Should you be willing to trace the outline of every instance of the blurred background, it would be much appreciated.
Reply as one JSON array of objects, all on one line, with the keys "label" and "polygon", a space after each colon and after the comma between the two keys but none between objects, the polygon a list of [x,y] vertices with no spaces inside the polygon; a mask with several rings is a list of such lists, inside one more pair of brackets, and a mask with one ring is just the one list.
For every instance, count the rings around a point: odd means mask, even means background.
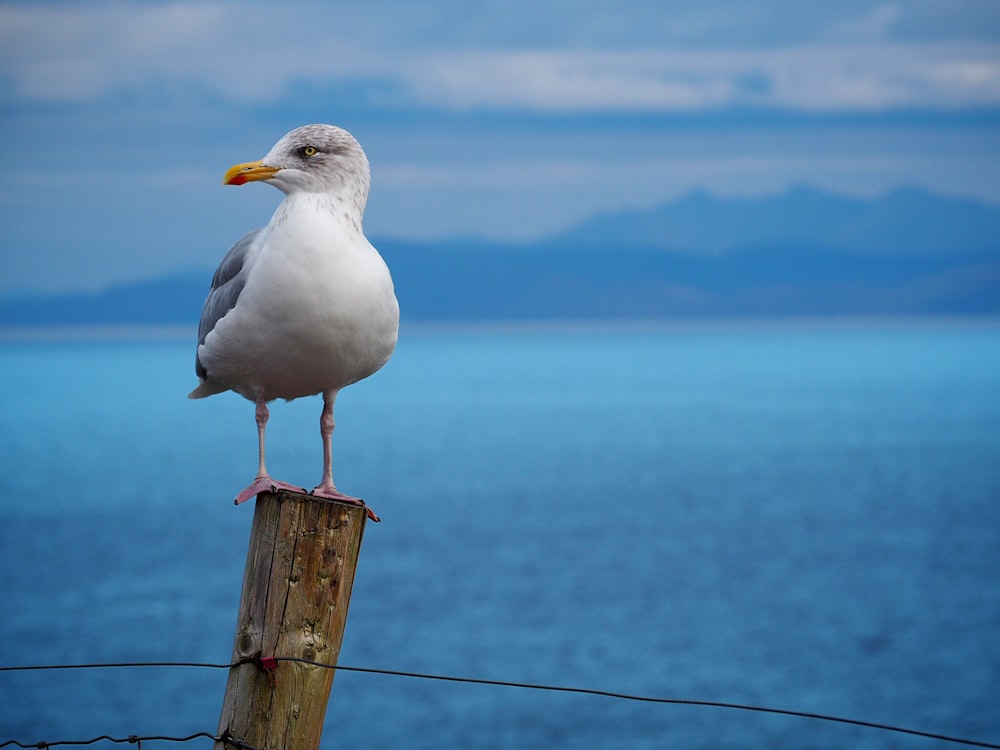
[{"label": "blurred background", "polygon": [[[259,158],[289,129],[312,121],[343,125],[359,138],[372,160],[374,177],[366,223],[368,236],[383,240],[458,240],[462,248],[483,243],[529,243],[561,237],[582,226],[605,243],[621,234],[621,214],[650,218],[629,237],[631,243],[699,253],[726,251],[770,237],[843,249],[845,232],[855,238],[891,220],[937,222],[936,237],[958,232],[964,246],[909,247],[927,226],[880,239],[878,250],[921,253],[981,251],[989,228],[994,251],[1000,200],[1000,9],[982,0],[892,2],[864,0],[827,4],[788,1],[598,2],[408,3],[377,0],[362,3],[170,2],[0,2],[0,156],[0,208],[4,258],[0,293],[98,291],[111,285],[211,269],[240,234],[264,223],[280,196],[265,188],[223,189],[220,176],[233,163]],[[750,217],[762,210],[772,234],[764,236],[711,202],[775,198],[805,188],[805,206],[738,204]],[[823,220],[842,208],[837,198],[874,200],[904,190],[901,198],[833,230]],[[653,220],[685,197],[697,203],[678,212],[695,226]]]},{"label": "blurred background", "polygon": [[[257,466],[253,406],[230,393],[190,403],[197,321],[213,269],[238,236],[266,222],[281,196],[267,186],[223,187],[221,177],[232,164],[262,157],[287,130],[312,121],[339,124],[358,136],[373,166],[366,231],[392,268],[404,319],[399,347],[386,369],[340,395],[334,458],[339,487],[367,499],[384,521],[367,527],[341,664],[572,686],[660,697],[731,702],[841,716],[1000,743],[1000,584],[1000,6],[990,0],[599,2],[0,2],[0,473],[6,484],[0,507],[0,665],[183,660],[228,662],[252,509],[230,503]],[[322,747],[622,748],[927,748],[929,740],[801,719],[339,673]],[[122,669],[0,673],[0,743],[214,732],[225,671]],[[319,480],[318,399],[273,406],[267,464],[277,478],[311,485]]]}]

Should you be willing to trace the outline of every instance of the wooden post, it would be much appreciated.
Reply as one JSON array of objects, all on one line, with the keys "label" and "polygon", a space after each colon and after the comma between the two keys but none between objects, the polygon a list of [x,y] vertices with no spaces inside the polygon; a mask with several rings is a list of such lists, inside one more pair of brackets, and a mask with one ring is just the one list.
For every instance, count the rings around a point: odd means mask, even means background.
[{"label": "wooden post", "polygon": [[[298,493],[282,491],[257,495],[238,618],[232,662],[246,661],[230,669],[217,737],[230,738],[262,750],[317,750],[334,677],[333,669],[287,661],[261,665],[261,657],[296,657],[331,664],[337,664],[366,517],[366,508]],[[232,750],[238,744],[217,741],[214,750]]]}]

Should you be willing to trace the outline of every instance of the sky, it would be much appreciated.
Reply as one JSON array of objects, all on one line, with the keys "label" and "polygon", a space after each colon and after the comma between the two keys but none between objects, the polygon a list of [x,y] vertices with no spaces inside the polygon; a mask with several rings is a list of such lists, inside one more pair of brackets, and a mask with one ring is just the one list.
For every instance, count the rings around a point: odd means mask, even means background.
[{"label": "sky", "polygon": [[995,0],[842,0],[838,2],[715,0],[577,0],[286,2],[244,0],[72,2],[0,2],[0,293],[86,290],[215,265],[243,232],[265,223],[282,196],[270,186],[223,187],[220,177],[231,164],[261,158],[286,131],[311,121],[347,127],[362,143],[372,164],[373,182],[365,223],[368,236],[430,240],[458,236],[520,241],[558,232],[598,213],[653,207],[698,189],[724,196],[762,196],[800,185],[872,198],[896,187],[913,187],[1000,204],[1000,3]]}]

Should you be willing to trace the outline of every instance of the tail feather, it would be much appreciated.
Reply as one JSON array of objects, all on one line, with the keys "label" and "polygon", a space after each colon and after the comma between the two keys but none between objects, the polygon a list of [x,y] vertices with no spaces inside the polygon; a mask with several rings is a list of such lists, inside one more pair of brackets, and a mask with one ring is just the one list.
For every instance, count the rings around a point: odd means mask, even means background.
[{"label": "tail feather", "polygon": [[198,399],[207,397],[229,390],[229,387],[217,381],[207,379],[202,381],[197,387],[188,394],[188,399]]}]

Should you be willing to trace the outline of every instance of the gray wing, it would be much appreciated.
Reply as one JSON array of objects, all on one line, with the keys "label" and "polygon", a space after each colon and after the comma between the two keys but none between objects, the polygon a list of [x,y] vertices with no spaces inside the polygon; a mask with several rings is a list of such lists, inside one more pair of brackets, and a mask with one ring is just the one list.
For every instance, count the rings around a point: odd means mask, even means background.
[{"label": "gray wing", "polygon": [[[204,306],[199,325],[199,348],[205,341],[207,336],[227,313],[234,308],[245,285],[246,277],[249,267],[246,262],[249,249],[262,229],[257,229],[248,233],[235,243],[223,259],[215,272],[209,293]],[[196,352],[196,372],[199,378],[206,379],[207,373]]]}]

